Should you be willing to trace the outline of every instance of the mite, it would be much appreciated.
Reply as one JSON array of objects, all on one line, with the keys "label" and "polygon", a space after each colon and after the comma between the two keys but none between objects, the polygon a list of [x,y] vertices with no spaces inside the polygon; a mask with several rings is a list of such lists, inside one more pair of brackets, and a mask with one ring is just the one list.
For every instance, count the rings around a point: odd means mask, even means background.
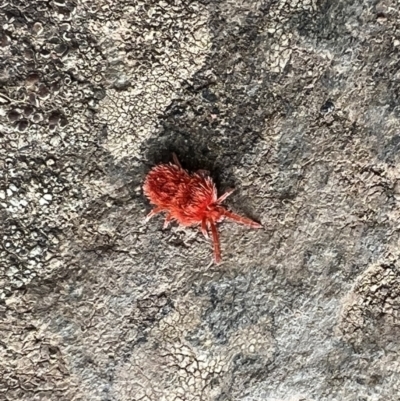
[{"label": "mite", "polygon": [[174,220],[183,226],[199,226],[204,236],[208,238],[209,229],[212,235],[215,263],[221,263],[221,253],[219,237],[216,224],[226,218],[230,219],[238,223],[260,229],[262,225],[250,219],[240,216],[225,209],[221,204],[234,190],[230,190],[218,198],[216,186],[206,170],[201,170],[191,173],[182,168],[177,156],[173,153],[173,163],[158,165],[152,168],[146,177],[143,187],[144,194],[155,207],[146,217],[146,221],[156,214],[165,212],[166,216],[163,228],[167,228],[170,222]]}]

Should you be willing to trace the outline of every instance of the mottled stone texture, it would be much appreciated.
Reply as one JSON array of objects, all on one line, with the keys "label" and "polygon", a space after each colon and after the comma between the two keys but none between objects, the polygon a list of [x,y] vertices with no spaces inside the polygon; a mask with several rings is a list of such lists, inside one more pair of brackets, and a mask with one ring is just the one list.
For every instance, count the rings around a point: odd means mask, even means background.
[{"label": "mottled stone texture", "polygon": [[[50,0],[1,0],[0,7],[0,400],[18,401],[398,401],[400,392],[400,251],[399,247],[400,147],[400,14],[397,0]],[[233,186],[237,191],[225,202],[230,209],[263,222],[264,230],[253,230],[227,222],[221,225],[223,264],[211,264],[212,247],[197,229],[163,228],[161,215],[144,224],[144,217],[150,209],[140,190],[143,178],[153,164],[170,160],[174,150],[186,169],[209,169],[221,192]]]}]

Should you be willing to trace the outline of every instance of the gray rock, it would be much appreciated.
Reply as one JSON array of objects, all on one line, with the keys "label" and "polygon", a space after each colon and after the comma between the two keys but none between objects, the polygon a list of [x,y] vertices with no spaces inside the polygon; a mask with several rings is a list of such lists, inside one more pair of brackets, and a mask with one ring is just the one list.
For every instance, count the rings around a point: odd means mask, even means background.
[{"label": "gray rock", "polygon": [[[399,366],[400,280],[399,245],[399,81],[400,15],[395,0],[376,1],[254,0],[183,1],[130,0],[121,2],[56,0],[52,2],[5,0],[0,8],[0,398],[8,401],[55,400],[204,401],[397,400],[400,389]],[[157,163],[170,161],[174,151],[186,169],[210,171],[220,193],[235,186],[236,192],[225,202],[229,209],[263,222],[264,230],[253,230],[227,222],[220,224],[223,264],[212,264],[212,247],[197,228],[172,227],[163,231],[161,216],[144,223],[150,208],[140,189],[147,171]]]}]

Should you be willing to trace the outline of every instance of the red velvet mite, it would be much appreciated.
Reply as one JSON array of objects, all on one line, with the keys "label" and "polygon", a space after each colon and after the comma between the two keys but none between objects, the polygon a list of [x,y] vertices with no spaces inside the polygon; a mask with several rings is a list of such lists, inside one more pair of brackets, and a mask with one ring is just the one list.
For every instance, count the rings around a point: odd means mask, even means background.
[{"label": "red velvet mite", "polygon": [[216,224],[226,218],[253,228],[261,228],[262,225],[250,219],[240,216],[225,209],[221,204],[234,190],[230,190],[218,198],[216,186],[206,171],[200,170],[194,173],[190,173],[183,169],[176,155],[173,153],[173,163],[158,165],[151,169],[146,177],[143,188],[145,194],[149,200],[155,207],[147,216],[146,221],[156,214],[162,212],[166,213],[164,228],[166,228],[171,220],[176,220],[181,226],[194,226],[199,225],[204,236],[208,239],[208,229],[211,230],[214,247],[214,258],[216,263],[221,262],[221,254],[219,237]]}]

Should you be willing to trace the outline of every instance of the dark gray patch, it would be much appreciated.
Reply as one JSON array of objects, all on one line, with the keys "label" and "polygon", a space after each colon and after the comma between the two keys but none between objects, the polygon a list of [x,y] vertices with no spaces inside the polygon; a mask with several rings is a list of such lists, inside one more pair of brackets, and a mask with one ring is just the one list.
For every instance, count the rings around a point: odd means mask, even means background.
[{"label": "dark gray patch", "polygon": [[382,159],[387,163],[393,164],[399,162],[400,152],[400,134],[396,134],[387,142],[382,151]]}]

